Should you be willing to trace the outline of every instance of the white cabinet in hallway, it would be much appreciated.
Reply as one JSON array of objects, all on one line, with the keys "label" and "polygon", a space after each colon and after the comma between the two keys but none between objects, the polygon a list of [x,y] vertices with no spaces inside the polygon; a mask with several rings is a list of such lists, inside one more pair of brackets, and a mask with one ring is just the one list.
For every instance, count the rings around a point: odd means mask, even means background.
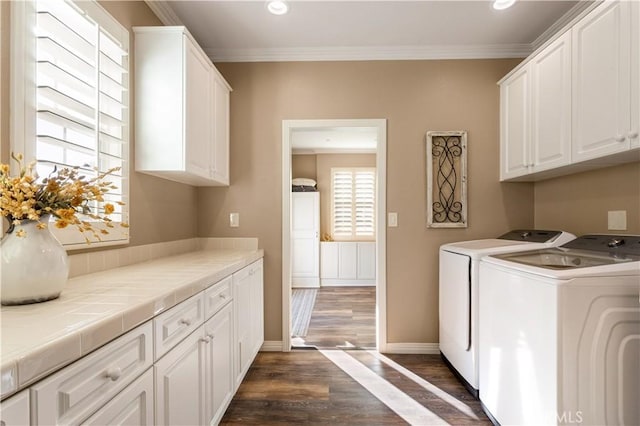
[{"label": "white cabinet in hallway", "polygon": [[376,281],[376,249],[375,242],[321,242],[321,286],[375,285]]},{"label": "white cabinet in hallway", "polygon": [[310,287],[319,288],[320,265],[320,243],[319,239],[320,227],[320,205],[319,192],[292,192],[291,237],[292,283],[293,288]]}]

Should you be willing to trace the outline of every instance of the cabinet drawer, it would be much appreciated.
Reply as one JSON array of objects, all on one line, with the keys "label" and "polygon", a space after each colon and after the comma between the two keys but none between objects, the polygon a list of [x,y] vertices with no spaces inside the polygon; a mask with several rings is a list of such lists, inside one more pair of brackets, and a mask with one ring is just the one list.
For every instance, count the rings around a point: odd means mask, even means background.
[{"label": "cabinet drawer", "polygon": [[232,292],[231,287],[232,277],[229,276],[214,285],[205,291],[204,295],[205,301],[205,318],[210,318],[232,299]]},{"label": "cabinet drawer", "polygon": [[154,425],[154,386],[153,369],[149,368],[145,373],[126,388],[85,422],[86,425],[127,425],[150,426]]},{"label": "cabinet drawer", "polygon": [[199,294],[181,303],[153,319],[154,329],[155,355],[154,359],[157,360],[162,357],[165,353],[181,341],[204,322],[204,312],[203,293]]},{"label": "cabinet drawer", "polygon": [[152,327],[150,321],[129,332],[91,354],[74,363],[55,374],[31,387],[32,415],[32,424],[58,425],[79,424],[123,389],[144,371],[152,365]]},{"label": "cabinet drawer", "polygon": [[29,390],[23,390],[23,391],[5,400],[0,403],[0,426],[11,426],[26,425],[30,424],[29,403]]}]

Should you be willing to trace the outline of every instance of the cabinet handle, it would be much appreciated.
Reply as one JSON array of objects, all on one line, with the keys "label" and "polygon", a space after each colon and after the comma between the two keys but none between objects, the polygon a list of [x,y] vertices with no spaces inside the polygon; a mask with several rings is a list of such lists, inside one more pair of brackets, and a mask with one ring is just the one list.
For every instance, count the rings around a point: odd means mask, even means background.
[{"label": "cabinet handle", "polygon": [[122,373],[121,369],[117,367],[107,369],[105,376],[113,381],[116,381],[121,377]]},{"label": "cabinet handle", "polygon": [[207,336],[200,338],[200,341],[206,344],[208,344],[210,341],[209,337]]},{"label": "cabinet handle", "polygon": [[632,131],[627,134],[627,137],[630,139],[634,139],[638,137],[638,132],[636,131]]},{"label": "cabinet handle", "polygon": [[618,135],[614,137],[615,141],[620,142],[624,142],[626,139],[626,137],[622,135]]},{"label": "cabinet handle", "polygon": [[183,318],[179,320],[179,324],[185,325],[186,326],[190,326],[192,322],[191,319],[187,318]]},{"label": "cabinet handle", "polygon": [[215,334],[211,333],[212,334],[207,334],[208,337],[212,340],[216,339],[215,338]]},{"label": "cabinet handle", "polygon": [[228,297],[224,294],[220,294],[219,297],[224,300],[225,299]]}]

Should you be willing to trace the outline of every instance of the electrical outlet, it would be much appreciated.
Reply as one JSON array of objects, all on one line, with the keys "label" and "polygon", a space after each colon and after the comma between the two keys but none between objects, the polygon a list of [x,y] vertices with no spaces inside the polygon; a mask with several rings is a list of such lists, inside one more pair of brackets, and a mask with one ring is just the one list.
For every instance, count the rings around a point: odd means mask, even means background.
[{"label": "electrical outlet", "polygon": [[627,224],[626,211],[608,211],[608,230],[627,230]]}]

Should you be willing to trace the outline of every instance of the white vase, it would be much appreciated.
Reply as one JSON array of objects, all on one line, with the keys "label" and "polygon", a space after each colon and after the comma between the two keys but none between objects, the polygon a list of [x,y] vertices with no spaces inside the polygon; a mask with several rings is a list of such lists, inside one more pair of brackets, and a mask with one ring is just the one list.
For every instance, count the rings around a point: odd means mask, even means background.
[{"label": "white vase", "polygon": [[[69,267],[68,257],[66,251],[48,228],[37,229],[37,221],[22,220],[20,225],[2,239],[0,251],[1,255],[1,280],[0,297],[2,305],[15,305],[41,302],[57,298],[60,294],[68,279]],[[21,227],[27,234],[21,237],[16,234]],[[48,223],[48,217],[42,217],[41,222]]]}]

